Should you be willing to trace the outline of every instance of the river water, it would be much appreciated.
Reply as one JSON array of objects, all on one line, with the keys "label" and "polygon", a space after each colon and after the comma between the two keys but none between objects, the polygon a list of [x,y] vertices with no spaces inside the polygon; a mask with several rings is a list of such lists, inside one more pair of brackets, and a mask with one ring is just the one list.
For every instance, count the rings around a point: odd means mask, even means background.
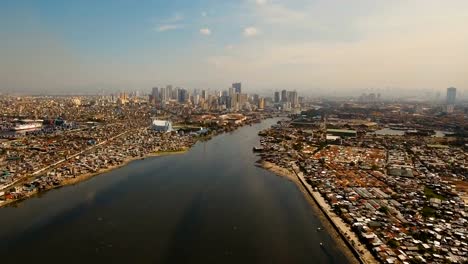
[{"label": "river water", "polygon": [[254,165],[257,158],[250,149],[259,142],[257,132],[274,124],[277,119],[270,119],[251,126],[247,126],[229,134],[220,135],[207,142],[198,142],[187,154],[150,158],[133,162],[124,167],[78,184],[54,190],[22,202],[13,207],[0,208],[0,253],[3,262],[9,261],[20,262],[35,261],[53,263],[278,263],[348,263],[345,257],[328,233],[316,229],[322,225],[295,184]]}]

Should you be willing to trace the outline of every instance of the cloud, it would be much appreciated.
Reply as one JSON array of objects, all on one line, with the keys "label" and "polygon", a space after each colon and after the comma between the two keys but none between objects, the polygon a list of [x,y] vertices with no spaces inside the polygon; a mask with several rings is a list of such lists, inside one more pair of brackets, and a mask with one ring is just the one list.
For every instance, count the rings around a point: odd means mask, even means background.
[{"label": "cloud", "polygon": [[202,17],[207,17],[208,16],[207,12],[203,11],[201,14]]},{"label": "cloud", "polygon": [[171,17],[167,18],[160,21],[159,20],[159,25],[154,29],[158,32],[163,32],[183,28],[183,25],[180,23],[183,19],[184,21],[184,16],[180,13],[176,13]]},{"label": "cloud", "polygon": [[178,22],[183,20],[184,18],[184,16],[180,13],[175,13],[173,16],[163,21],[166,23],[170,24]]},{"label": "cloud", "polygon": [[227,50],[233,50],[234,49],[234,45],[228,44],[230,45],[226,45],[225,48]]},{"label": "cloud", "polygon": [[179,29],[183,27],[182,25],[178,24],[163,24],[165,25],[161,25],[156,28],[156,31],[161,32],[163,32],[173,30]]},{"label": "cloud", "polygon": [[212,32],[211,31],[209,28],[203,28],[199,30],[200,34],[207,36],[211,35]]},{"label": "cloud", "polygon": [[244,29],[243,34],[246,37],[251,37],[255,36],[259,34],[259,30],[257,28],[253,27],[248,27]]},{"label": "cloud", "polygon": [[306,10],[310,7],[305,6],[300,10],[296,10],[283,5],[278,3],[272,3],[267,0],[256,0],[256,6],[254,9],[255,16],[259,17],[261,22],[269,24],[278,24],[297,25],[304,22],[307,16],[309,10]]}]

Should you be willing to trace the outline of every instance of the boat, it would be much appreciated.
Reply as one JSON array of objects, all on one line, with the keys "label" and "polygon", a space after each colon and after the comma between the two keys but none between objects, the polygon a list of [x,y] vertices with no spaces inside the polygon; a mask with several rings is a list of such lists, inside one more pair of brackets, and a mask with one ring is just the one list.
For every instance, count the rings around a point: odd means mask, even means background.
[{"label": "boat", "polygon": [[254,152],[260,152],[264,150],[264,148],[260,146],[254,146],[253,149]]},{"label": "boat", "polygon": [[14,131],[27,130],[29,130],[35,129],[42,128],[42,124],[38,123],[29,123],[25,124],[21,124],[17,125],[11,129]]}]

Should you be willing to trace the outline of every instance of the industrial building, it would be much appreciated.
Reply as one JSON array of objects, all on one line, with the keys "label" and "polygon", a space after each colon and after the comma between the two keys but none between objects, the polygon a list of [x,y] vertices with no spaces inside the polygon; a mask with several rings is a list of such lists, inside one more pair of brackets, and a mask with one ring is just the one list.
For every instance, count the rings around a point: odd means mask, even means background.
[{"label": "industrial building", "polygon": [[151,127],[154,130],[160,132],[169,132],[173,131],[172,126],[172,121],[162,120],[153,119]]}]

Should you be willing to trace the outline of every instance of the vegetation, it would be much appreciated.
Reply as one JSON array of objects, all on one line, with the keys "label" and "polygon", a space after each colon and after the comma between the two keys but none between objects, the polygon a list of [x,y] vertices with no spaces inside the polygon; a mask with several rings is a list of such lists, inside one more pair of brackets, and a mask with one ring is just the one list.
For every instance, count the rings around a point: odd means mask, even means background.
[{"label": "vegetation", "polygon": [[388,207],[384,206],[383,206],[378,209],[378,210],[383,213],[388,214],[389,210]]},{"label": "vegetation", "polygon": [[301,143],[297,143],[293,145],[293,149],[297,151],[301,151],[303,147]]},{"label": "vegetation", "polygon": [[445,200],[446,198],[445,196],[435,193],[434,190],[428,187],[425,187],[424,192],[425,195],[427,199],[436,198],[440,199],[441,200]]},{"label": "vegetation", "polygon": [[424,206],[422,210],[422,213],[423,217],[434,217],[436,212],[436,210],[430,207],[426,206]]},{"label": "vegetation", "polygon": [[394,239],[390,239],[392,240],[389,240],[387,244],[392,248],[397,248],[399,246],[399,242]]},{"label": "vegetation", "polygon": [[328,145],[326,141],[322,141],[324,142],[320,142],[319,146],[317,148],[314,152],[313,154],[315,154],[322,150],[323,149],[325,149]]},{"label": "vegetation", "polygon": [[431,238],[431,235],[429,233],[425,232],[417,232],[413,234],[412,234],[414,238],[419,240],[425,243],[426,242]]}]

